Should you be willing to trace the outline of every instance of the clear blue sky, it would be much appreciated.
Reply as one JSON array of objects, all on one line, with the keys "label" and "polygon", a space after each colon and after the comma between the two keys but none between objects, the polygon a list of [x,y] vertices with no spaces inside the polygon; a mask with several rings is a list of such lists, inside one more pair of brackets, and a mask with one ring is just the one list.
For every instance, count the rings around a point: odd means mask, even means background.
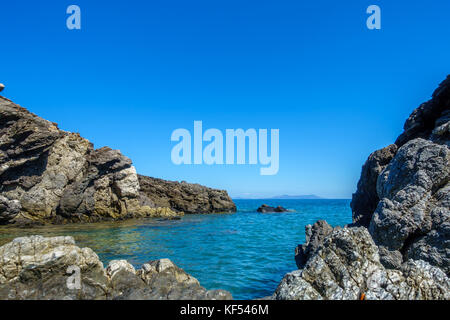
[{"label": "clear blue sky", "polygon": [[[355,190],[362,165],[372,151],[392,143],[401,132],[404,121],[413,109],[426,100],[450,71],[450,1],[361,0],[355,1],[275,1],[195,0],[125,1],[60,0],[56,1],[3,1],[0,10],[1,49],[0,54],[0,79],[7,87],[3,94],[40,116],[58,123],[62,129],[81,133],[98,147],[107,146],[118,149],[131,158],[140,173],[172,180],[185,180],[228,190],[232,196],[292,194],[315,194],[326,197],[349,198]],[[172,130],[179,128],[193,129],[193,120],[202,120],[204,128],[280,128],[280,170],[276,176],[259,176],[259,166],[175,166],[170,159]],[[66,28],[66,8],[71,4],[80,5],[82,13],[82,31],[71,31]],[[366,8],[373,3],[382,8],[382,30],[369,31],[366,27]]]}]

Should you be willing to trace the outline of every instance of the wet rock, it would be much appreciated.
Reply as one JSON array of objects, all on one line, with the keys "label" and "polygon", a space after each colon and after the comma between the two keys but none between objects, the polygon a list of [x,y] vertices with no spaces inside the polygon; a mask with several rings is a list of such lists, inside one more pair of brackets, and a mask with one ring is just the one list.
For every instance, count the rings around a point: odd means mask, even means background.
[{"label": "wet rock", "polygon": [[4,90],[5,86],[4,84],[0,83],[0,92]]},{"label": "wet rock", "polygon": [[257,212],[264,213],[278,213],[287,212],[289,211],[281,206],[273,207],[263,204],[257,210]]},{"label": "wet rock", "polygon": [[45,238],[41,236],[30,236],[16,239],[0,247],[0,300],[53,300],[68,299],[72,300],[85,299],[93,300],[118,299],[158,299],[232,299],[230,293],[223,290],[213,290],[209,291],[202,287],[197,280],[176,266],[168,259],[155,260],[143,265],[141,269],[137,270],[125,260],[113,260],[104,270],[103,265],[96,254],[90,248],[79,248],[71,237],[61,237]]}]

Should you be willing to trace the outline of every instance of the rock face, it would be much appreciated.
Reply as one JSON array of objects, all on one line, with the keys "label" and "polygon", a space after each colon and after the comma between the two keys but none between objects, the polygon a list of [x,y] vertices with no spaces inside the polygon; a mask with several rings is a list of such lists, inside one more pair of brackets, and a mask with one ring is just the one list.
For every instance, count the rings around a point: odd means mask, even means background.
[{"label": "rock face", "polygon": [[[210,209],[218,212],[223,204],[227,210],[233,203],[225,192],[195,185],[184,184],[178,191],[170,188],[173,184],[168,182],[168,187],[158,193],[142,192],[137,173],[130,160],[118,151],[108,148],[94,149],[92,144],[78,134],[59,130],[56,124],[43,119],[5,98],[0,97],[0,224],[40,222],[91,222],[108,219],[121,219],[133,217],[160,216],[170,217],[182,214],[184,208],[190,209],[196,207],[206,212]],[[151,200],[164,197],[164,191],[172,201],[164,202]]]},{"label": "rock face", "polygon": [[274,294],[273,299],[301,300],[320,299],[350,299],[354,300],[364,298],[369,300],[376,299],[390,300],[409,299],[450,299],[450,280],[443,271],[421,260],[408,260],[400,270],[387,269],[381,264],[378,249],[366,228],[362,227],[335,228],[323,241],[312,254],[303,269],[292,272],[285,276]]},{"label": "rock face", "polygon": [[165,180],[138,175],[140,185],[142,194],[149,198],[157,207],[168,207],[177,212],[183,212],[187,214],[222,213],[236,212],[236,206],[232,200],[228,195],[226,191],[208,188],[197,184],[191,184],[184,182],[167,181]]},{"label": "rock face", "polygon": [[432,95],[432,99],[415,110],[405,123],[404,130],[394,144],[372,153],[363,167],[360,180],[352,200],[353,223],[345,228],[332,228],[322,220],[306,228],[306,243],[296,248],[296,260],[299,270],[286,275],[272,298],[279,299],[359,299],[362,295],[367,299],[449,299],[450,251],[450,75]]},{"label": "rock face", "polygon": [[257,210],[257,212],[264,213],[278,213],[287,212],[289,211],[281,206],[273,207],[266,205],[268,204],[262,204]]},{"label": "rock face", "polygon": [[106,270],[96,254],[90,248],[79,248],[71,237],[63,237],[45,238],[41,236],[18,238],[0,248],[0,300],[74,300],[87,299],[91,300],[120,299],[158,299],[232,299],[230,293],[222,290],[216,290],[208,291],[200,285],[198,281],[173,264],[169,259],[163,259],[149,262],[143,265],[141,269],[137,270],[125,260],[119,260],[111,261]]}]

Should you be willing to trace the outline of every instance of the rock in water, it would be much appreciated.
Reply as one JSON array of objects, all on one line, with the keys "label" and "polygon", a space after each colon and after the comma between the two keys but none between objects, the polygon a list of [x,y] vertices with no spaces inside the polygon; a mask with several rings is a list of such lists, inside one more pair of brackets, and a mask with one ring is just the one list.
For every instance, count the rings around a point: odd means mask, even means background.
[{"label": "rock in water", "polygon": [[150,191],[145,182],[142,189],[139,182],[154,179],[138,176],[131,160],[118,151],[108,148],[94,149],[92,144],[78,134],[60,130],[55,123],[43,119],[5,98],[0,97],[0,224],[28,224],[32,222],[51,222],[55,223],[78,222],[93,222],[101,220],[113,220],[136,217],[173,217],[188,213],[204,213],[224,211],[235,211],[236,207],[225,191],[211,189],[196,185],[183,184],[178,188],[172,188],[175,184],[161,180]]},{"label": "rock in water", "polygon": [[105,270],[96,253],[88,248],[79,248],[72,237],[61,237],[45,238],[41,236],[33,236],[16,239],[0,247],[0,300],[72,300],[87,299],[92,300],[119,299],[123,300],[132,299],[138,299],[142,300],[155,299],[159,300],[166,299],[232,299],[231,293],[223,290],[214,290],[208,291],[200,286],[199,282],[167,259],[157,260],[144,264],[142,268],[136,271],[134,267],[125,260],[119,260],[111,261]]},{"label": "rock in water", "polygon": [[262,204],[257,210],[257,212],[264,213],[278,213],[287,212],[289,211],[281,206],[273,207],[266,205],[268,204]]},{"label": "rock in water", "polygon": [[4,90],[5,87],[4,84],[0,83],[0,92]]},{"label": "rock in water", "polygon": [[450,75],[434,93],[431,100],[416,108],[406,122],[403,132],[394,144],[371,154],[362,169],[361,177],[352,200],[353,223],[346,227],[332,229],[324,220],[306,228],[306,243],[296,248],[296,262],[300,269],[285,276],[274,295],[273,299],[358,299],[362,297],[369,299],[450,299],[449,285],[450,265]]}]

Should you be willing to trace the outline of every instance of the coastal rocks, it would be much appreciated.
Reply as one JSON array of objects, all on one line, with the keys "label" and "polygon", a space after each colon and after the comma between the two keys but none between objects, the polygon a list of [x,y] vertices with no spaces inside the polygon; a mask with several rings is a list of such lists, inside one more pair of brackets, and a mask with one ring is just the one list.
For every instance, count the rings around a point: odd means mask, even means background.
[{"label": "coastal rocks", "polygon": [[353,221],[356,226],[363,226],[368,227],[373,213],[378,205],[379,199],[376,188],[377,180],[380,174],[394,157],[397,151],[398,147],[394,144],[385,148],[378,150],[371,154],[366,162],[363,166],[361,176],[358,184],[356,193],[353,194],[352,199],[351,206],[353,214]]},{"label": "coastal rocks", "polygon": [[283,279],[272,297],[274,299],[290,300],[327,299],[337,300],[344,299],[353,300],[362,299],[373,300],[385,299],[389,300],[410,299],[450,299],[450,282],[445,273],[423,261],[408,260],[401,270],[386,269],[380,262],[378,249],[365,227],[342,228],[337,227],[321,243],[305,265],[303,269],[287,274]]},{"label": "coastal rocks", "polygon": [[0,92],[4,90],[5,87],[4,84],[0,83]]},{"label": "coastal rocks", "polygon": [[434,93],[431,100],[416,108],[406,122],[403,132],[394,144],[371,154],[363,167],[357,190],[352,200],[353,223],[345,228],[332,228],[322,221],[306,228],[306,243],[296,248],[296,261],[299,269],[285,276],[272,298],[279,299],[450,299],[450,206],[450,75]]},{"label": "coastal rocks", "polygon": [[450,150],[447,146],[434,143],[424,139],[418,138],[408,142],[400,148],[397,154],[378,179],[377,190],[381,199],[369,225],[369,230],[377,245],[385,247],[388,251],[388,256],[392,256],[394,250],[399,252],[405,257],[418,257],[434,265],[442,268],[448,273],[450,269],[449,259],[450,241],[449,235],[450,227]]},{"label": "coastal rocks", "polygon": [[448,113],[450,108],[450,74],[439,86],[432,95],[432,99],[424,103],[412,112],[412,113],[406,121],[404,127],[404,131],[397,139],[395,143],[397,146],[401,146],[410,140],[417,138],[421,138],[428,139],[432,135],[435,128],[439,127],[438,123],[438,119]]},{"label": "coastal rocks", "polygon": [[[180,184],[138,176],[131,160],[116,150],[106,147],[95,149],[92,144],[78,134],[60,130],[56,124],[41,118],[5,98],[0,97],[0,224],[30,225],[47,223],[92,222],[104,220],[120,220],[128,218],[153,217],[165,217],[169,218],[187,213],[235,212],[236,207],[225,191],[211,189],[197,185]],[[140,180],[145,181],[143,190],[141,190]]]},{"label": "coastal rocks", "polygon": [[289,211],[281,206],[273,207],[264,204],[258,208],[257,211],[257,212],[264,213],[278,213],[287,212]]},{"label": "coastal rocks", "polygon": [[65,299],[70,300],[87,299],[91,300],[124,299],[232,299],[231,295],[227,291],[217,290],[208,291],[199,285],[198,281],[173,264],[169,259],[163,259],[149,262],[140,269],[136,271],[134,267],[125,260],[113,260],[105,270],[97,255],[89,248],[79,248],[71,237],[61,237],[45,238],[41,236],[33,236],[16,239],[0,248],[0,300],[58,300]]},{"label": "coastal rocks", "polygon": [[168,207],[177,212],[183,212],[187,214],[222,213],[230,213],[236,211],[236,206],[232,200],[228,195],[226,191],[208,188],[197,184],[191,184],[184,182],[167,181],[165,180],[138,175],[139,182],[141,189],[141,194],[147,197],[158,207]]},{"label": "coastal rocks", "polygon": [[313,225],[306,225],[305,230],[306,242],[296,248],[295,257],[296,263],[299,269],[303,268],[306,263],[309,259],[316,251],[323,242],[326,236],[327,236],[334,230],[327,222],[323,220],[319,220]]}]

